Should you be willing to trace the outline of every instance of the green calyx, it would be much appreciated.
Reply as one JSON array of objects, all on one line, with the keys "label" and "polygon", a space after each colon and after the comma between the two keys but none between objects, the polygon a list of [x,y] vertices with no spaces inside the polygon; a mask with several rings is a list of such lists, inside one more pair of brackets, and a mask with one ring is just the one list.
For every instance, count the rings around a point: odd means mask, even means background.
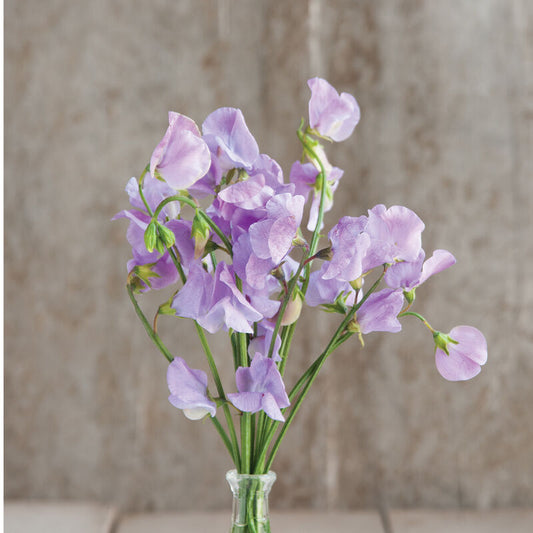
[{"label": "green calyx", "polygon": [[448,344],[460,344],[448,335],[438,331],[434,331],[433,336],[436,348],[440,349],[449,355]]}]

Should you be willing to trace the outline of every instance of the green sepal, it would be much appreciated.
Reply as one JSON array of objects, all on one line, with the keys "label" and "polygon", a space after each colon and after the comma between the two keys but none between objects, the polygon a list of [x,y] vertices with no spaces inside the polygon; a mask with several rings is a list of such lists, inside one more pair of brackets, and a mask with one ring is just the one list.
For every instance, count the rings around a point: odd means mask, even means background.
[{"label": "green sepal", "polygon": [[157,237],[157,227],[155,222],[151,221],[145,231],[144,236],[144,240],[146,248],[149,253],[153,252],[157,245],[158,238]]},{"label": "green sepal", "polygon": [[333,304],[321,304],[321,307],[324,311],[332,313],[338,313],[346,316],[348,309],[346,302],[348,295],[343,292],[340,293]]},{"label": "green sepal", "polygon": [[165,315],[174,315],[176,314],[176,310],[171,307],[171,305],[173,301],[173,297],[167,301],[160,305],[158,309],[158,314]]},{"label": "green sepal", "polygon": [[439,348],[443,351],[449,356],[448,344],[459,344],[459,342],[455,340],[448,335],[438,331],[434,331],[433,336],[436,348],[439,349]]},{"label": "green sepal", "polygon": [[408,291],[403,290],[403,294],[408,304],[410,305],[414,302],[416,295],[415,296],[416,288],[416,287]]},{"label": "green sepal", "polygon": [[128,283],[135,293],[139,293],[140,292],[147,287],[151,288],[150,278],[158,278],[161,276],[152,269],[155,263],[149,263],[151,264],[139,265],[135,266],[130,272],[128,276]]}]

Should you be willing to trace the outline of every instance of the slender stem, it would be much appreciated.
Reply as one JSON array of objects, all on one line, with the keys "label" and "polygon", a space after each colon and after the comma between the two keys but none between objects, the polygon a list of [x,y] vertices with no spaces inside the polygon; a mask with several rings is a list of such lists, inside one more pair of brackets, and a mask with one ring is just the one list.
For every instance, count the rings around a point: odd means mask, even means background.
[{"label": "slender stem", "polygon": [[143,324],[147,333],[151,339],[168,361],[172,362],[174,358],[161,339],[157,333],[153,329],[150,323],[144,314],[137,301],[134,294],[129,282],[126,287],[130,298],[137,314],[139,318]]},{"label": "slender stem", "polygon": [[[251,461],[251,414],[247,412],[243,412],[241,416],[241,473],[250,473]],[[238,333],[238,341],[240,365],[243,367],[248,367],[247,338],[245,333]]]},{"label": "slender stem", "polygon": [[[383,278],[387,268],[385,267],[381,275],[366,293],[360,301],[355,304],[347,314],[339,326],[323,352],[307,370],[297,383],[289,395],[291,401],[302,386],[303,388],[280,432],[273,446],[265,466],[266,472],[270,468],[281,443],[285,435],[309,390],[314,381],[318,375],[323,365],[332,352],[347,339],[342,336],[348,324],[352,319],[356,312],[373,292],[377,289]],[[268,444],[273,437],[279,423],[277,421],[270,429],[269,434],[266,439],[267,444],[263,449],[261,453],[260,458],[265,454]]]},{"label": "slender stem", "polygon": [[434,328],[431,326],[423,316],[415,312],[411,311],[404,311],[399,314],[398,317],[411,316],[413,316],[417,318],[422,321],[427,328],[431,330],[429,331],[435,332]]}]

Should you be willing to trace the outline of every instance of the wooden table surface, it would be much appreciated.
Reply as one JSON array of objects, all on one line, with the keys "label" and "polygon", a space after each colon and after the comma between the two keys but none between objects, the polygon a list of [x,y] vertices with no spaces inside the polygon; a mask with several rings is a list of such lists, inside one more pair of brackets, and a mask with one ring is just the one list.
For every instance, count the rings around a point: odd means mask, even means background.
[{"label": "wooden table surface", "polygon": [[[115,507],[91,503],[6,501],[4,509],[4,519],[5,533],[180,533],[203,533],[224,532],[229,529],[230,512],[196,513],[162,513],[122,514]],[[485,511],[392,510],[389,517],[391,525],[389,532],[384,528],[377,512],[371,511],[338,512],[330,513],[301,511],[272,513],[272,530],[276,533],[290,532],[319,533],[326,531],[357,533],[473,533],[533,533],[533,509],[505,509]]]}]

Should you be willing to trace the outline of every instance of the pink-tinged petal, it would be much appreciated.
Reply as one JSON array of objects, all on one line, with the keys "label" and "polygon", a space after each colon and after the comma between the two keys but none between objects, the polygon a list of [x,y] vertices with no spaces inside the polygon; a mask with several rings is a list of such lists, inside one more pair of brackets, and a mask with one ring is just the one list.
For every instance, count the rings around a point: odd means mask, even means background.
[{"label": "pink-tinged petal", "polygon": [[445,250],[435,250],[432,256],[424,262],[419,283],[420,285],[433,275],[439,273],[448,268],[456,263],[455,257],[449,252]]},{"label": "pink-tinged petal", "polygon": [[268,238],[268,247],[270,252],[270,256],[272,260],[277,266],[290,250],[292,246],[292,242],[296,234],[298,227],[297,221],[293,215],[277,219],[273,223]]},{"label": "pink-tinged petal", "polygon": [[169,126],[163,138],[154,151],[150,163],[150,173],[155,178],[158,174],[172,187],[179,190],[188,188],[207,173],[211,165],[211,157],[208,147],[200,135],[198,129],[192,120],[180,114],[170,112],[169,117]]},{"label": "pink-tinged petal", "polygon": [[[255,198],[259,197],[265,185],[265,180],[264,176],[259,174],[253,179],[248,179],[244,181],[233,184],[219,192],[218,196],[222,201],[237,205],[237,206],[246,208],[246,205],[251,202]],[[249,208],[259,207],[259,204],[251,207]]]},{"label": "pink-tinged petal", "polygon": [[435,359],[437,370],[444,378],[450,381],[459,381],[468,380],[476,376],[481,370],[481,366],[472,360],[457,353],[457,352],[450,350],[450,355],[448,355],[440,348],[436,350]]},{"label": "pink-tinged petal", "polygon": [[457,345],[449,344],[448,346],[451,353],[452,350],[465,357],[467,357],[480,365],[485,364],[488,356],[486,340],[484,336],[478,329],[471,326],[462,325],[454,327],[449,334],[451,338],[459,342]]},{"label": "pink-tinged petal", "polygon": [[343,93],[339,96],[338,92],[325,80],[320,78],[313,78],[308,81],[308,85],[311,90],[311,97],[309,103],[309,116],[311,128],[315,129],[323,136],[338,142],[343,141],[351,135],[360,118],[360,109],[354,97],[347,93]]}]

